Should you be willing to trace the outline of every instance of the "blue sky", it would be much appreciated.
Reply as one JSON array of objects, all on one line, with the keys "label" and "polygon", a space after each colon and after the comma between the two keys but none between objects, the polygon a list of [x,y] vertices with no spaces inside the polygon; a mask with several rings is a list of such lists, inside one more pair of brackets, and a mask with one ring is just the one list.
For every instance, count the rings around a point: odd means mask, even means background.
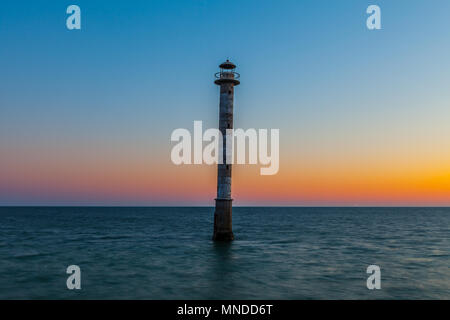
[{"label": "blue sky", "polygon": [[[51,122],[59,122],[61,116],[70,118],[74,121],[116,113],[118,121],[134,112],[147,112],[148,118],[166,123],[169,115],[174,124],[195,118],[215,120],[213,110],[208,104],[215,104],[215,89],[207,80],[217,68],[217,64],[228,57],[237,63],[243,78],[241,99],[245,105],[241,118],[273,125],[271,116],[266,116],[276,104],[294,116],[309,110],[298,110],[297,102],[317,101],[317,93],[329,91],[328,99],[353,86],[353,95],[363,95],[372,88],[389,89],[391,81],[403,76],[395,73],[400,67],[408,73],[416,72],[425,76],[449,64],[442,59],[449,45],[448,1],[433,1],[432,6],[425,1],[377,1],[382,10],[382,30],[371,32],[365,28],[366,8],[370,1],[261,1],[77,1],[82,11],[82,31],[70,31],[65,28],[66,6],[76,2],[54,1],[2,1],[0,17],[0,38],[4,46],[0,53],[2,71],[2,94],[8,114],[35,123],[34,112]],[[26,119],[19,115],[24,107],[27,114]]]}]

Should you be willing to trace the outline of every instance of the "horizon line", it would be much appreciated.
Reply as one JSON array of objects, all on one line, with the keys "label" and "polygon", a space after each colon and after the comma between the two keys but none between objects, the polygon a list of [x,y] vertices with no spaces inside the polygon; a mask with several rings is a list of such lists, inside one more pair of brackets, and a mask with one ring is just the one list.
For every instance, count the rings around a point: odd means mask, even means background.
[{"label": "horizon line", "polygon": [[[184,205],[186,206],[178,205],[0,205],[0,208],[215,208],[215,205]],[[239,205],[232,208],[450,208],[450,205],[356,205],[316,205],[318,206],[310,205]]]}]

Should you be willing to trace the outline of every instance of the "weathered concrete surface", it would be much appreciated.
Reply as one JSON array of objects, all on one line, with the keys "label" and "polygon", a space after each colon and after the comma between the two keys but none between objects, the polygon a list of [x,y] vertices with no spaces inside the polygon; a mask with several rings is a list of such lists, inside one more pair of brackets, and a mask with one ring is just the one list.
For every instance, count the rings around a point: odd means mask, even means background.
[{"label": "weathered concrete surface", "polygon": [[[222,155],[223,159],[222,164],[218,164],[217,194],[215,211],[214,216],[214,229],[213,240],[218,241],[231,241],[235,239],[232,231],[232,217],[231,180],[232,165],[227,163],[227,147],[230,148],[232,141],[227,140],[226,129],[233,129],[233,113],[234,91],[234,86],[240,83],[235,77],[235,73],[226,69],[222,69],[218,79],[214,82],[220,86],[219,127],[223,137],[223,150]],[[228,61],[220,66],[233,66],[235,65]]]},{"label": "weathered concrete surface", "polygon": [[232,199],[216,199],[216,207],[214,215],[214,229],[213,240],[218,241],[230,241],[234,240],[234,235],[232,231]]}]

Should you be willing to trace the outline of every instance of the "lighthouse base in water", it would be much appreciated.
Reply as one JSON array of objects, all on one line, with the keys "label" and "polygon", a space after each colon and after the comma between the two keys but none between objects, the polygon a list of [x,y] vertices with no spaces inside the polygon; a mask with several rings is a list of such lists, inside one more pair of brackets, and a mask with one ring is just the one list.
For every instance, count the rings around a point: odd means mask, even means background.
[{"label": "lighthouse base in water", "polygon": [[215,199],[216,203],[215,211],[214,216],[214,228],[213,241],[234,241],[234,236],[232,230],[232,199],[219,199]]}]

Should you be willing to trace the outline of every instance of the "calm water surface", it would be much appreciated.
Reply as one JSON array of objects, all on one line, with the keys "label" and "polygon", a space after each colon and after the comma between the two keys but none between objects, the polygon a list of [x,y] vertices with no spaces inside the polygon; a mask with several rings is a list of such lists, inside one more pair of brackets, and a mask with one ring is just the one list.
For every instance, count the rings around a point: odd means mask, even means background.
[{"label": "calm water surface", "polygon": [[[450,208],[254,208],[244,207],[234,208],[233,221],[236,240],[230,244],[216,244],[211,241],[213,216],[213,208],[5,208],[0,208],[0,299],[284,299],[450,299]],[[82,275],[82,290],[70,292],[66,287],[66,267],[72,264],[80,265]],[[382,290],[368,290],[366,286],[366,267],[372,264],[380,265],[382,275]]]}]

